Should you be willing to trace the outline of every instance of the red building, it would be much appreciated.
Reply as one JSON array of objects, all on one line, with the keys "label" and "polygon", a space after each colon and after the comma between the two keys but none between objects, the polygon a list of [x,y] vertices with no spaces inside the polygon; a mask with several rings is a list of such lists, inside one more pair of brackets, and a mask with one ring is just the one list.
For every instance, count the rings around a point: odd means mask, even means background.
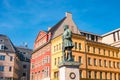
[{"label": "red building", "polygon": [[51,50],[50,52],[51,48],[50,50],[51,46],[50,41],[51,37],[51,33],[49,32],[44,31],[40,31],[35,41],[34,45],[34,49],[31,60],[31,72],[30,70],[31,74],[31,79],[29,80],[50,80],[50,54]]}]

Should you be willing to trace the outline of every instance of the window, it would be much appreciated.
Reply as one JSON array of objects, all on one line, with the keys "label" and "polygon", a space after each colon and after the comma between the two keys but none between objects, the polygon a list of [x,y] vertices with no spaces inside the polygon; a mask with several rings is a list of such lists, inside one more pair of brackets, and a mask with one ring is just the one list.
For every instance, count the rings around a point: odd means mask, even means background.
[{"label": "window", "polygon": [[9,69],[10,73],[12,71],[12,67],[10,65]]},{"label": "window", "polygon": [[90,34],[88,39],[91,40],[91,36]]},{"label": "window", "polygon": [[115,69],[115,62],[113,62],[113,66]]},{"label": "window", "polygon": [[107,72],[105,72],[105,80],[107,80]]},{"label": "window", "polygon": [[106,61],[105,59],[104,61],[104,67],[106,67],[107,66]]},{"label": "window", "polygon": [[94,41],[95,40],[94,35],[91,35],[91,40]]},{"label": "window", "polygon": [[99,48],[98,47],[99,55],[101,53],[101,49]]},{"label": "window", "polygon": [[114,41],[116,41],[115,31],[113,34]]},{"label": "window", "polygon": [[47,63],[49,63],[49,56],[47,56]]},{"label": "window", "polygon": [[120,38],[119,31],[117,32],[118,40],[120,40]]},{"label": "window", "polygon": [[5,55],[0,55],[0,60],[5,60]]},{"label": "window", "polygon": [[110,69],[112,66],[111,65],[111,61],[109,61],[109,65]]},{"label": "window", "polygon": [[108,50],[108,56],[110,56],[110,50]]},{"label": "window", "polygon": [[59,76],[58,72],[54,72],[54,78],[58,78],[58,74]]},{"label": "window", "polygon": [[26,52],[21,52],[24,54],[26,54]]},{"label": "window", "polygon": [[91,60],[92,59],[88,58],[88,65],[91,65]]},{"label": "window", "polygon": [[33,80],[34,80],[33,72],[31,78]]},{"label": "window", "polygon": [[81,43],[79,43],[79,50],[81,50]]},{"label": "window", "polygon": [[54,65],[56,65],[56,57],[54,60]]},{"label": "window", "polygon": [[99,59],[99,66],[102,66],[102,61],[103,60]]},{"label": "window", "polygon": [[32,68],[34,68],[34,64],[32,62]]},{"label": "window", "polygon": [[4,71],[4,66],[0,66],[0,71]]},{"label": "window", "polygon": [[58,65],[60,62],[60,57],[58,57]]},{"label": "window", "polygon": [[88,71],[88,77],[90,80],[91,76],[91,71]]},{"label": "window", "polygon": [[23,65],[23,68],[26,69],[27,67],[27,65]]},{"label": "window", "polygon": [[4,50],[5,48],[4,44],[0,44],[0,50]]},{"label": "window", "polygon": [[94,66],[98,65],[97,64],[96,59],[94,59]]},{"label": "window", "polygon": [[98,37],[96,35],[96,41],[98,41]]},{"label": "window", "polygon": [[46,76],[49,77],[49,67],[46,67]]},{"label": "window", "polygon": [[75,42],[75,49],[77,49],[77,42]]},{"label": "window", "polygon": [[97,79],[97,72],[95,70],[94,74],[94,78]]},{"label": "window", "polygon": [[93,47],[93,53],[95,53],[95,47]]},{"label": "window", "polygon": [[86,39],[90,40],[89,39],[89,34],[86,34]]},{"label": "window", "polygon": [[120,80],[120,72],[118,75],[118,80]]},{"label": "window", "polygon": [[90,46],[88,46],[88,53],[90,50]]},{"label": "window", "polygon": [[78,58],[80,65],[82,63],[81,58],[81,56],[79,56]]},{"label": "window", "polygon": [[102,72],[100,72],[100,80],[102,80]]},{"label": "window", "polygon": [[113,55],[114,58],[114,51],[112,51]]},{"label": "window", "polygon": [[10,61],[14,60],[13,59],[12,55],[11,57],[10,55]]},{"label": "window", "polygon": [[104,56],[105,54],[105,49],[103,50],[104,52]]},{"label": "window", "polygon": [[110,71],[110,80],[112,80],[112,73]]},{"label": "window", "polygon": [[114,80],[116,80],[116,72],[114,75]]},{"label": "window", "polygon": [[119,68],[119,62],[117,62],[117,68]]},{"label": "window", "polygon": [[118,57],[118,53],[116,53],[116,57]]},{"label": "window", "polygon": [[2,40],[1,38],[0,42],[4,42],[3,38]]},{"label": "window", "polygon": [[26,76],[26,73],[23,73],[23,76]]}]

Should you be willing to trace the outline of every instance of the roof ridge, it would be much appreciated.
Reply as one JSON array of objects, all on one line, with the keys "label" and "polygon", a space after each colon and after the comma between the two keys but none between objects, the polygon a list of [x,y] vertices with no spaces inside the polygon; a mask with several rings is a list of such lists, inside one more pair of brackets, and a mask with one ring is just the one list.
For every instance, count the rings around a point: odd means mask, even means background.
[{"label": "roof ridge", "polygon": [[49,31],[49,32],[53,32],[58,26],[59,25],[67,18],[65,17],[62,19],[58,22],[56,22],[58,23],[54,25]]}]

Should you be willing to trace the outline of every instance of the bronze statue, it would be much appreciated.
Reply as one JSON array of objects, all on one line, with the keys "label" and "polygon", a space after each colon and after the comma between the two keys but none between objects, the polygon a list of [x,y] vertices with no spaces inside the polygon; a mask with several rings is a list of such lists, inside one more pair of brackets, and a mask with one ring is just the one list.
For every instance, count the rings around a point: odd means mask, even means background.
[{"label": "bronze statue", "polygon": [[62,51],[63,55],[63,61],[74,61],[72,57],[72,50],[73,46],[72,39],[72,32],[68,27],[68,25],[65,25],[64,28],[64,32],[62,36],[63,44],[63,53]]}]

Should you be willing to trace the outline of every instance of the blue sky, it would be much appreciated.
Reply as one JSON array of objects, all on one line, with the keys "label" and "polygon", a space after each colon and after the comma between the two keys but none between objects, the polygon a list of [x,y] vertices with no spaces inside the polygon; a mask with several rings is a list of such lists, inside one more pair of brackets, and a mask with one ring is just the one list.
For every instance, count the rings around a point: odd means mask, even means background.
[{"label": "blue sky", "polygon": [[30,48],[33,48],[33,44],[35,39],[37,35],[40,30],[47,30],[48,27],[54,25],[65,16],[65,12],[67,11],[72,13],[73,17],[73,19],[80,30],[86,31],[98,34],[100,34],[100,35],[110,31],[116,29],[120,27],[120,0],[0,0],[0,34],[4,34],[8,36],[15,45],[19,46],[23,44],[23,42],[27,42]]}]

